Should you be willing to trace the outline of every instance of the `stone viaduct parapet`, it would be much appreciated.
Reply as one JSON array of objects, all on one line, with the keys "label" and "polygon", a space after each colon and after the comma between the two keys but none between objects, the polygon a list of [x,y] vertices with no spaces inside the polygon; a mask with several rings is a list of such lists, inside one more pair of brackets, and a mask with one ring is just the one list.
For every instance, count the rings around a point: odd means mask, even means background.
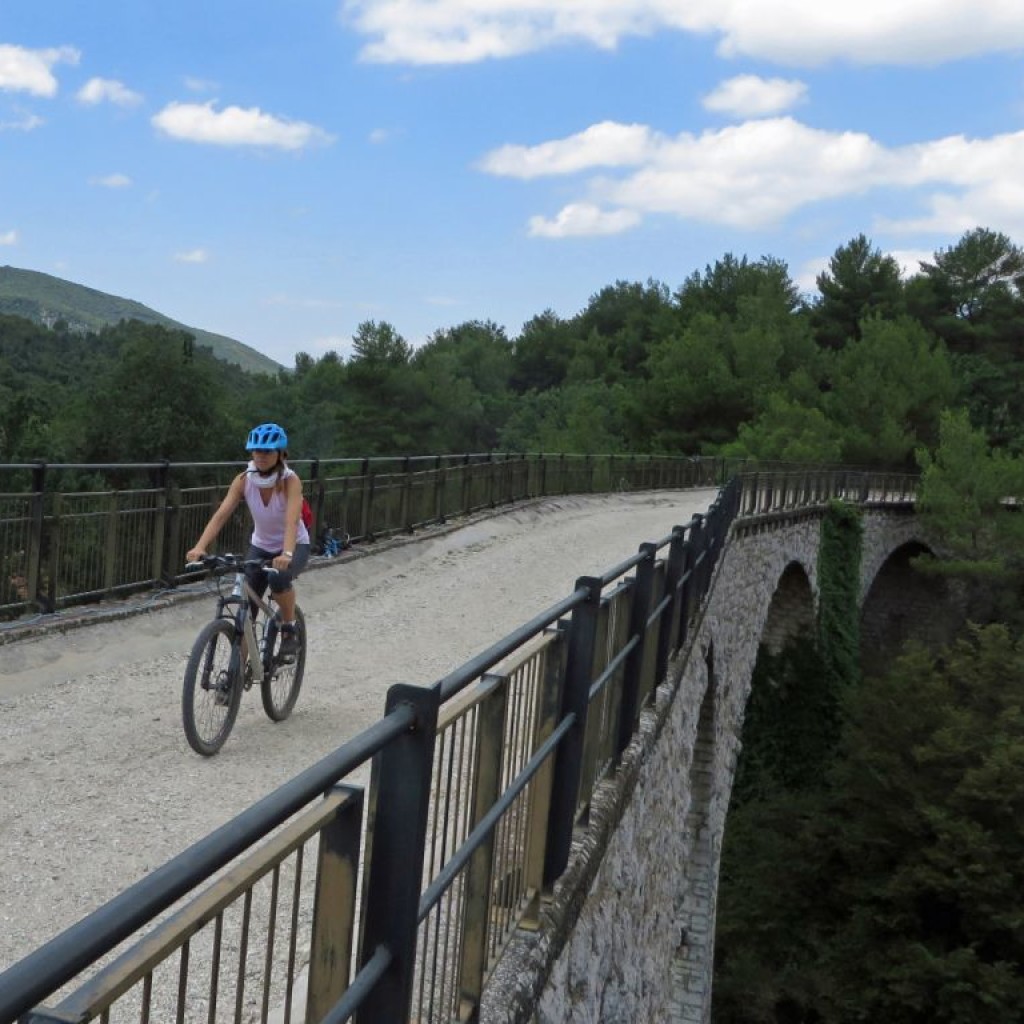
[{"label": "stone viaduct parapet", "polygon": [[[570,868],[557,887],[539,933],[517,936],[490,986],[480,1016],[486,1022],[549,1024],[664,1022],[709,1022],[719,861],[744,715],[759,645],[777,648],[786,639],[815,627],[821,508],[737,519],[719,561],[713,586],[696,626],[652,704],[619,770],[596,798],[587,834],[575,848]],[[928,547],[909,504],[905,509],[864,508],[860,590],[861,623],[868,624],[873,649],[900,605],[923,616],[923,601],[937,607],[946,595],[916,584],[908,589],[909,557]]]}]

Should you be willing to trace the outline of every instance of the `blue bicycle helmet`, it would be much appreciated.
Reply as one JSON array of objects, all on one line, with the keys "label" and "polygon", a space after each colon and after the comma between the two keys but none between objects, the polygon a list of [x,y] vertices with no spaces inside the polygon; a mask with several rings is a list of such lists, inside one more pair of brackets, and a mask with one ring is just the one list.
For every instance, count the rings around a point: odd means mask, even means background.
[{"label": "blue bicycle helmet", "polygon": [[283,428],[275,423],[265,423],[255,427],[250,431],[246,444],[246,450],[251,451],[255,449],[266,450],[286,450],[288,442],[286,433]]}]

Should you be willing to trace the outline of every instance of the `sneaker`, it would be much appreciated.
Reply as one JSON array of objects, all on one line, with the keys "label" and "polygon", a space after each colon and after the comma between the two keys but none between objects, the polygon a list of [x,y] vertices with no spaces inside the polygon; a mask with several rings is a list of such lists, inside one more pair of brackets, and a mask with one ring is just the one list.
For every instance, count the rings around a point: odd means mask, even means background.
[{"label": "sneaker", "polygon": [[278,658],[281,663],[289,664],[295,661],[298,651],[298,643],[297,632],[294,624],[283,624],[281,628],[281,639],[278,651]]}]

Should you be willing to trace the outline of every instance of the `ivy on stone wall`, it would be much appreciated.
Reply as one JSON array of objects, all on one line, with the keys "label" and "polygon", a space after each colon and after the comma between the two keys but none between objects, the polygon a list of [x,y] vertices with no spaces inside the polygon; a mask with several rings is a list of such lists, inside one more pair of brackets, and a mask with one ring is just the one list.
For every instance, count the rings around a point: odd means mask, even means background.
[{"label": "ivy on stone wall", "polygon": [[796,792],[817,785],[831,757],[835,730],[822,727],[823,721],[832,722],[836,716],[834,695],[822,687],[822,663],[815,636],[802,636],[791,640],[776,654],[761,645],[752,675],[751,690],[744,716],[741,748],[732,789],[732,807],[736,808],[750,801],[765,800],[779,791]]},{"label": "ivy on stone wall", "polygon": [[861,513],[859,507],[833,499],[824,514],[821,527],[818,568],[819,600],[818,637],[824,675],[823,684],[829,691],[837,696],[860,679],[859,587],[863,532]]},{"label": "ivy on stone wall", "polygon": [[862,539],[861,515],[856,507],[839,501],[829,504],[821,525],[818,574],[819,588],[818,628],[814,635],[792,637],[777,654],[761,645],[752,676],[750,697],[745,711],[740,752],[732,793],[733,807],[768,798],[777,791],[796,792],[819,785],[833,758],[840,731],[840,705],[843,693],[859,680],[859,617],[858,596]]}]

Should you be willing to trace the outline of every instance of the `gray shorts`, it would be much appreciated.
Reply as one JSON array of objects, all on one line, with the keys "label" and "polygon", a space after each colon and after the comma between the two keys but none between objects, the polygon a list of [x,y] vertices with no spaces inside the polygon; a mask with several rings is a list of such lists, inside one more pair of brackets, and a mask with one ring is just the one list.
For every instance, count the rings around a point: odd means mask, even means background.
[{"label": "gray shorts", "polygon": [[[273,594],[280,594],[292,589],[293,580],[297,578],[306,566],[310,556],[310,544],[296,544],[289,569],[269,573],[264,569],[253,567],[247,567],[246,574],[250,584],[258,594],[263,595],[269,582],[270,589]],[[251,545],[246,556],[246,560],[269,560],[279,555],[281,551],[271,552]]]}]

